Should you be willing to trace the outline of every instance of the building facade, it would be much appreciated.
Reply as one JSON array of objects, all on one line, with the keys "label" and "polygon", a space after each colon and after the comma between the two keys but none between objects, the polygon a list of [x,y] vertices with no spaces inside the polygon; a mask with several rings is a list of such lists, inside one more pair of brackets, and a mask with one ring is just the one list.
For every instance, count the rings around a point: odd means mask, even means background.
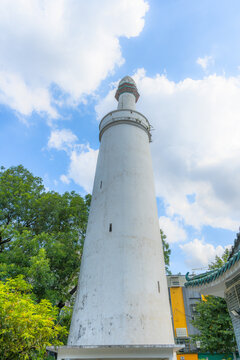
[{"label": "building facade", "polygon": [[186,277],[187,281],[185,285],[188,289],[192,289],[200,292],[205,295],[210,295],[219,296],[225,298],[232,321],[236,339],[238,347],[238,351],[240,354],[240,233],[238,233],[227,262],[219,269],[214,270],[192,277],[187,274]]},{"label": "building facade", "polygon": [[168,280],[169,296],[171,308],[172,318],[175,340],[176,343],[185,345],[185,348],[180,351],[183,353],[178,356],[179,359],[185,355],[184,359],[186,360],[190,358],[194,360],[194,359],[198,359],[198,351],[197,344],[190,338],[194,335],[200,332],[192,325],[192,321],[196,314],[196,305],[201,299],[201,294],[197,291],[189,289],[184,286],[186,280],[184,275],[168,275],[167,278]]},{"label": "building facade", "polygon": [[[233,354],[218,354],[202,353],[200,350],[200,342],[195,342],[192,338],[193,335],[199,334],[199,330],[192,325],[192,322],[197,314],[196,307],[197,303],[202,300],[202,296],[200,292],[193,287],[185,287],[186,280],[184,275],[167,275],[168,282],[169,296],[175,341],[178,344],[183,344],[186,346],[181,350],[180,350],[177,356],[177,360],[226,360],[233,359]],[[236,307],[236,301],[233,295],[232,302],[233,307]]]}]

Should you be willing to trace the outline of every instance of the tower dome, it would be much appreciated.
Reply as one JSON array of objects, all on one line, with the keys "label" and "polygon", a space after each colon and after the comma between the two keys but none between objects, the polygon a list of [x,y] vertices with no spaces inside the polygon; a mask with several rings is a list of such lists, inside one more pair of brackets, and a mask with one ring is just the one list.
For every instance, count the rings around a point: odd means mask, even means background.
[{"label": "tower dome", "polygon": [[136,84],[132,77],[129,76],[125,76],[124,79],[123,77],[119,83],[119,86],[123,84],[124,83],[129,83],[135,85],[136,88]]},{"label": "tower dome", "polygon": [[137,89],[135,81],[129,76],[125,76],[119,83],[118,88],[116,92],[115,97],[117,100],[118,101],[121,94],[125,93],[129,93],[134,95],[135,97],[135,102],[137,102],[140,96]]}]

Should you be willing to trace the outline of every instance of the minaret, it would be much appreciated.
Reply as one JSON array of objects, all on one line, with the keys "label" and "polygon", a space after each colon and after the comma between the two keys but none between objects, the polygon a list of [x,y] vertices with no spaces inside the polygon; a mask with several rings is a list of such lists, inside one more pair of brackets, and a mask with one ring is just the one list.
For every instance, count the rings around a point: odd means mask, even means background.
[{"label": "minaret", "polygon": [[164,259],[157,212],[152,165],[149,143],[151,139],[150,125],[146,117],[134,109],[139,96],[135,81],[127,75],[120,82],[115,96],[118,102],[118,109],[106,114],[100,124],[100,147],[93,189],[91,206],[81,266],[78,290],[73,313],[68,343],[68,348],[72,347],[101,349],[105,347],[113,349],[110,357],[114,358],[114,349],[123,349],[126,353],[124,357],[131,357],[126,349],[134,349],[141,352],[141,357],[146,350],[146,358],[151,358],[151,352],[158,352],[152,357],[172,359],[177,348],[174,343],[168,292],[165,271]]}]

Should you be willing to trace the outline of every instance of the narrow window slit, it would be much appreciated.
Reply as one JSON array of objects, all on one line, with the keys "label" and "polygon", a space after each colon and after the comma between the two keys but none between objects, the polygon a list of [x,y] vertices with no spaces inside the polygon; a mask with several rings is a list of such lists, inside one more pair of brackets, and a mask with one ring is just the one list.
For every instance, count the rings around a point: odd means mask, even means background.
[{"label": "narrow window slit", "polygon": [[102,189],[102,180],[100,183],[100,189]]},{"label": "narrow window slit", "polygon": [[160,294],[160,284],[158,280],[157,284],[158,282],[158,291]]},{"label": "narrow window slit", "polygon": [[109,226],[109,232],[112,232],[112,223],[110,223]]}]

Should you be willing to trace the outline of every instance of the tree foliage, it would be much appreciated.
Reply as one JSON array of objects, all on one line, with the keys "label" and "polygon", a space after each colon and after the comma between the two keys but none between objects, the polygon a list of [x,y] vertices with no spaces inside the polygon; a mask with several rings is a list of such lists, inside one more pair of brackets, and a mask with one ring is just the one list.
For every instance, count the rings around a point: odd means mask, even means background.
[{"label": "tree foliage", "polygon": [[170,264],[170,260],[171,250],[169,245],[167,241],[166,240],[167,236],[164,233],[162,229],[160,229],[161,240],[162,240],[164,256],[165,266],[166,273],[169,275],[171,275],[171,272],[169,268]]},{"label": "tree foliage", "polygon": [[215,261],[210,263],[208,267],[209,270],[213,270],[221,268],[227,261],[230,253],[230,250],[227,248],[226,248],[222,256],[220,257],[216,255],[215,260]]},{"label": "tree foliage", "polygon": [[69,300],[76,289],[83,244],[85,236],[89,209],[91,199],[90,194],[83,198],[75,192],[60,194],[53,191],[49,192],[45,191],[41,178],[35,177],[21,165],[7,169],[1,168],[0,175],[0,279],[13,278],[20,274],[24,275],[27,281],[32,284],[33,291],[38,301],[44,298],[48,299],[61,308]]},{"label": "tree foliage", "polygon": [[[194,336],[194,340],[200,340],[201,350],[205,352],[218,353],[227,353],[236,351],[236,342],[231,319],[228,311],[226,302],[223,298],[212,296],[206,296],[204,301],[199,302],[196,306],[197,315],[196,316],[192,323],[200,332],[200,334]],[[228,249],[226,249],[222,256],[223,257],[216,256],[215,261],[209,265],[209,270],[213,270],[222,267],[227,260],[229,255]]]},{"label": "tree foliage", "polygon": [[[8,333],[9,341],[3,351],[10,351],[6,358],[15,359],[14,348],[21,350],[22,358],[35,358],[49,342],[56,344],[59,333],[65,341],[67,333],[57,327],[53,323],[57,315],[56,309],[51,306],[49,302],[61,309],[58,318],[61,325],[69,326],[72,311],[71,302],[72,296],[76,290],[83,245],[86,231],[89,208],[91,199],[90,194],[83,198],[75,192],[60,194],[53,191],[46,191],[41,178],[36,177],[21,165],[7,169],[2,167],[0,173],[0,276],[2,291],[1,311],[6,314],[1,321],[3,329],[11,328],[12,332]],[[166,268],[167,273],[170,273],[169,268],[171,250],[164,234],[161,230]],[[7,299],[5,290],[8,285],[11,296]],[[11,317],[11,302],[17,316]],[[48,331],[47,327],[50,323],[55,332]],[[37,332],[39,336],[39,344],[35,342]],[[49,314],[49,318],[44,318],[45,314]],[[23,275],[26,282],[18,275]],[[34,329],[33,317],[36,321]],[[41,318],[40,308],[44,317]],[[46,331],[41,330],[46,325]],[[67,301],[68,306],[63,307]],[[15,295],[16,305],[13,300]],[[6,299],[5,308],[3,303]],[[16,342],[14,346],[14,336]]]},{"label": "tree foliage", "polygon": [[51,304],[49,300],[42,300],[37,304],[32,297],[32,289],[31,285],[24,281],[22,276],[19,276],[14,279],[10,279],[5,282],[0,281],[0,358],[12,360],[42,359],[46,359],[46,346],[55,345],[61,345],[62,343],[59,339],[67,334],[66,328],[56,323],[58,313],[58,309]]},{"label": "tree foliage", "polygon": [[232,324],[231,319],[228,312],[226,303],[224,299],[218,297],[210,296],[206,296],[207,301],[203,301],[199,302],[196,306],[197,315],[193,321],[193,325],[200,331],[200,335],[194,335],[195,340],[200,340],[201,350],[205,352],[218,353],[228,353],[236,350],[236,343]]}]

